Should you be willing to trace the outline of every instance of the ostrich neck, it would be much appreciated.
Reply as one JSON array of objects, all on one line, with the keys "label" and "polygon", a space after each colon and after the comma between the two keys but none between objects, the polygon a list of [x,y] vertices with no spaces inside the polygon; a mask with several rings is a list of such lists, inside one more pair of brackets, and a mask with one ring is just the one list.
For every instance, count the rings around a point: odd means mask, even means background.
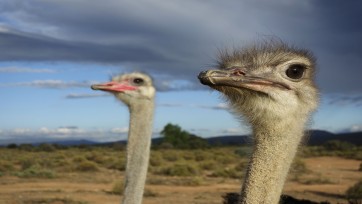
[{"label": "ostrich neck", "polygon": [[292,119],[290,118],[285,121],[276,122],[272,125],[262,124],[253,127],[254,148],[250,159],[248,168],[241,194],[241,204],[278,204],[289,169],[297,150],[299,144],[304,132],[304,127],[305,121],[296,120]]},{"label": "ostrich neck", "polygon": [[153,100],[141,100],[143,101],[138,101],[130,106],[129,105],[130,115],[129,132],[127,146],[127,156],[125,186],[124,196],[123,200],[123,204],[141,204],[142,201],[148,166],[151,142],[153,115],[154,104]]}]

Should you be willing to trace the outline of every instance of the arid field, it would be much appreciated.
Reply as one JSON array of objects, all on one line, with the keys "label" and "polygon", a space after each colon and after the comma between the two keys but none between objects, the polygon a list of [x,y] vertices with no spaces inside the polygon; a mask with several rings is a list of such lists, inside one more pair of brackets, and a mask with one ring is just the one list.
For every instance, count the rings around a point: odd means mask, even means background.
[{"label": "arid field", "polygon": [[[36,148],[25,146],[0,148],[0,204],[38,204],[42,203],[65,204],[120,203],[125,165],[125,150],[121,147],[81,147],[61,148],[48,145],[44,145]],[[246,166],[248,152],[251,151],[246,147],[215,147],[202,150],[184,150],[164,149],[152,150],[151,158],[144,200],[144,204],[160,204],[164,203],[181,204],[215,204],[222,204],[222,195],[228,192],[238,192]],[[339,151],[329,152],[322,149],[308,147],[307,151],[302,151],[299,155],[294,164],[283,193],[299,198],[308,199],[315,201],[328,201],[332,203],[348,203],[345,197],[346,190],[362,179],[361,164],[361,152],[359,147],[352,152],[346,153]]]}]

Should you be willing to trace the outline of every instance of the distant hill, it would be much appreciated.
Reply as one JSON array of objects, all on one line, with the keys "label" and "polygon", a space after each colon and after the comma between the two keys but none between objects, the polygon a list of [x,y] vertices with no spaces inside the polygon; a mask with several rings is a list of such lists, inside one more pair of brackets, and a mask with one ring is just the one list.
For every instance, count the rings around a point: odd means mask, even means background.
[{"label": "distant hill", "polygon": [[52,142],[59,145],[68,146],[86,145],[93,145],[98,144],[98,142],[90,141],[91,140],[86,140],[80,139],[82,140],[70,140],[58,141]]},{"label": "distant hill", "polygon": [[68,146],[87,145],[92,145],[98,144],[100,143],[84,139],[72,140],[51,140],[47,139],[39,140],[40,139],[31,142],[27,141],[24,142],[16,140],[6,140],[0,141],[0,146],[5,146],[9,144],[18,144],[16,145],[25,144],[30,144],[34,146],[37,146],[43,143],[54,144],[56,144],[64,146]]},{"label": "distant hill", "polygon": [[[333,140],[338,140],[351,143],[357,145],[362,145],[362,132],[349,133],[345,133],[335,134],[327,131],[319,130],[311,130],[307,132],[306,136],[303,141],[303,144],[315,146],[316,145],[321,145],[328,141]],[[207,138],[207,141],[212,145],[241,145],[251,143],[250,136],[244,135],[240,136],[236,135],[232,135],[230,136],[219,136],[215,137]]]},{"label": "distant hill", "polygon": [[320,145],[330,140],[337,140],[351,143],[357,145],[362,145],[362,132],[347,133],[343,133],[335,134],[329,132],[317,130],[316,130],[314,131],[313,131],[310,137],[307,142],[307,145]]},{"label": "distant hill", "polygon": [[[335,134],[327,131],[319,130],[312,130],[307,133],[307,135],[302,142],[306,145],[321,145],[328,141],[333,140],[338,140],[351,143],[357,145],[362,145],[362,132],[349,133],[345,133]],[[97,142],[84,139],[72,140],[45,140],[38,140],[30,142],[24,142],[16,140],[0,140],[0,146],[5,146],[9,144],[27,144],[38,145],[42,143],[56,144],[66,146],[89,145],[111,145],[117,143],[125,144],[128,142],[124,140],[111,142],[102,143],[104,142]],[[207,138],[203,138],[211,145],[242,145],[251,143],[250,136],[244,135],[229,135],[227,136],[219,136]],[[153,144],[160,144],[163,138],[153,138],[152,141]]]}]

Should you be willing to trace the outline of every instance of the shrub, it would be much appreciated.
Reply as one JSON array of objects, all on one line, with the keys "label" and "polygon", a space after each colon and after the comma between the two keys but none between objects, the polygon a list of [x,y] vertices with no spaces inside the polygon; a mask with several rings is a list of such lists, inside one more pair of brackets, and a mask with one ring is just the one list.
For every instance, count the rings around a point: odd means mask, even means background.
[{"label": "shrub", "polygon": [[200,167],[204,170],[212,170],[218,167],[218,163],[213,160],[207,160],[209,161],[204,161],[199,164]]},{"label": "shrub", "polygon": [[243,170],[244,172],[247,167],[248,163],[246,160],[244,161],[239,162],[235,168],[235,170],[240,171],[242,172]]},{"label": "shrub", "polygon": [[200,173],[200,171],[198,167],[194,165],[185,163],[183,164],[175,164],[169,167],[162,169],[160,173],[164,175],[171,176],[192,176],[199,175]]},{"label": "shrub", "polygon": [[192,177],[176,177],[172,178],[158,177],[151,177],[147,179],[147,183],[153,185],[161,185],[180,186],[198,186],[202,185],[203,181],[203,178],[198,176],[194,176]]},{"label": "shrub", "polygon": [[18,149],[26,151],[32,151],[34,148],[32,144],[20,144],[18,148]]},{"label": "shrub", "polygon": [[117,158],[119,159],[115,159],[109,162],[109,165],[106,167],[110,169],[115,169],[120,171],[124,171],[126,168],[126,161],[125,159]]},{"label": "shrub", "polygon": [[320,175],[319,177],[315,178],[308,179],[303,181],[300,181],[300,183],[308,185],[321,184],[333,184],[333,183],[330,179],[326,178],[325,178]]},{"label": "shrub", "polygon": [[52,170],[41,168],[40,166],[36,165],[34,165],[20,172],[17,172],[15,175],[22,178],[55,178],[56,176],[55,172],[52,171]]},{"label": "shrub", "polygon": [[124,181],[116,181],[113,185],[111,192],[112,194],[121,195],[123,194],[124,190]]},{"label": "shrub", "polygon": [[0,171],[2,172],[14,170],[14,167],[12,163],[8,161],[0,161]]},{"label": "shrub", "polygon": [[160,154],[152,152],[150,158],[150,164],[152,167],[156,167],[161,166],[164,162],[162,156]]},{"label": "shrub", "polygon": [[227,168],[223,169],[219,169],[215,171],[210,175],[213,177],[218,177],[231,178],[240,179],[242,177],[242,173],[238,171],[234,168]]},{"label": "shrub", "polygon": [[165,151],[161,152],[164,154],[162,156],[164,160],[172,162],[179,160],[179,156],[180,157],[178,153],[174,151],[170,150],[171,151]]},{"label": "shrub", "polygon": [[195,157],[195,161],[200,161],[209,160],[213,159],[213,154],[212,154],[207,151],[198,150],[194,152]]},{"label": "shrub", "polygon": [[21,170],[24,170],[36,165],[38,165],[38,163],[34,160],[36,159],[32,159],[26,158],[27,159],[22,159],[20,162]]},{"label": "shrub", "polygon": [[126,149],[126,145],[122,143],[113,143],[111,146],[113,150],[120,151],[125,151]]},{"label": "shrub", "polygon": [[310,171],[307,167],[305,163],[299,158],[295,159],[291,166],[291,168],[290,172],[293,174],[304,174],[310,172]]},{"label": "shrub", "polygon": [[89,172],[98,171],[99,169],[96,163],[91,161],[84,161],[80,162],[76,167],[75,170],[83,172]]},{"label": "shrub", "polygon": [[9,144],[8,143],[7,148],[12,149],[16,149],[18,147],[17,144],[12,143],[14,144]]},{"label": "shrub", "polygon": [[241,157],[247,157],[251,154],[252,150],[252,148],[248,147],[242,147],[238,149],[233,152]]},{"label": "shrub", "polygon": [[346,197],[350,204],[361,204],[362,202],[362,180],[361,180],[351,187],[346,191]]},{"label": "shrub", "polygon": [[35,199],[27,200],[21,203],[26,204],[51,204],[55,203],[68,204],[86,204],[89,202],[81,201],[75,201],[71,199],[67,198],[43,198],[39,199]]},{"label": "shrub", "polygon": [[38,151],[51,152],[55,151],[56,149],[56,147],[52,144],[44,143],[42,144],[41,144],[36,148]]},{"label": "shrub", "polygon": [[146,188],[144,191],[144,197],[156,197],[157,195],[158,194]]},{"label": "shrub", "polygon": [[355,147],[356,146],[350,143],[336,140],[330,140],[332,141],[327,141],[324,145],[323,143],[323,147],[327,150],[331,151],[336,150],[344,151],[345,150],[349,150]]}]

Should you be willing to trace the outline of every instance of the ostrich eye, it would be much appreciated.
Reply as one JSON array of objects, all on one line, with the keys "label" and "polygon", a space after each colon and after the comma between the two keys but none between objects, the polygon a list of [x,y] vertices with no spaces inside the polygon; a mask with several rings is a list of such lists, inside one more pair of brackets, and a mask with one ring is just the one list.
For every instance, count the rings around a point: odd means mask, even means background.
[{"label": "ostrich eye", "polygon": [[303,77],[305,69],[306,69],[303,65],[297,64],[296,64],[289,66],[290,67],[286,70],[286,74],[289,78],[294,79],[299,79]]},{"label": "ostrich eye", "polygon": [[138,84],[136,85],[140,85],[143,84],[144,80],[140,78],[135,78],[133,81],[133,83]]}]

